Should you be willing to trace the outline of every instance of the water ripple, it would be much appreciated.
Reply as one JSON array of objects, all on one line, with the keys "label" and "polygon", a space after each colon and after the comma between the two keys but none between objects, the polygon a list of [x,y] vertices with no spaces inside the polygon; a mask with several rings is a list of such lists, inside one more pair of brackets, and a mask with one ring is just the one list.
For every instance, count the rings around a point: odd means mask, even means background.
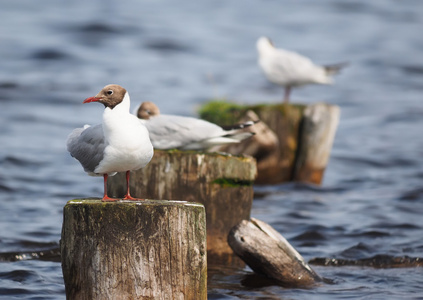
[{"label": "water ripple", "polygon": [[72,56],[63,51],[58,49],[53,49],[47,48],[45,49],[41,49],[36,51],[30,55],[30,58],[36,60],[50,60],[54,61],[63,60],[68,60],[72,58]]}]

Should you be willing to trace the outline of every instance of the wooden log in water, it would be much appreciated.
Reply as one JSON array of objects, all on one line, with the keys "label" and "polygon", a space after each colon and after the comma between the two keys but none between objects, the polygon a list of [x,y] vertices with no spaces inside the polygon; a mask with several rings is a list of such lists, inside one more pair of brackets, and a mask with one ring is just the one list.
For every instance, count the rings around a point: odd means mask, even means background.
[{"label": "wooden log in water", "polygon": [[102,202],[98,199],[77,199],[68,202],[64,209],[64,217],[60,247],[63,273],[67,299],[207,299],[207,280],[205,211],[203,205],[178,201],[157,201],[153,200],[137,201]]},{"label": "wooden log in water", "polygon": [[[206,210],[208,262],[238,265],[242,263],[232,250],[227,243],[227,235],[232,227],[244,219],[249,219],[253,197],[253,182],[257,172],[254,158],[247,156],[237,156],[214,153],[201,153],[193,151],[182,151],[172,150],[166,151],[156,150],[153,159],[145,168],[131,173],[130,187],[133,196],[157,199],[179,199],[191,202],[198,202],[204,205]],[[120,197],[125,194],[124,173],[109,178],[108,192],[113,196]]]},{"label": "wooden log in water", "polygon": [[[299,104],[283,104],[241,105],[219,101],[211,101],[202,107],[200,111],[200,117],[223,126],[232,123],[236,123],[245,118],[248,111],[256,113],[261,122],[250,128],[254,131],[256,126],[263,124],[277,137],[277,143],[273,143],[275,148],[265,148],[262,140],[249,139],[238,145],[230,145],[221,147],[217,150],[234,154],[238,154],[246,152],[255,157],[257,161],[258,174],[255,184],[272,184],[291,181],[300,181],[320,184],[328,161],[339,119],[339,107],[322,103],[318,103],[307,106]],[[254,152],[248,152],[255,147],[258,151]],[[263,129],[257,128],[258,133]],[[260,146],[251,146],[256,143]],[[320,120],[315,122],[316,117]]]},{"label": "wooden log in water", "polygon": [[234,227],[230,232],[228,236],[228,242],[236,254],[257,273],[276,280],[282,285],[289,287],[305,287],[313,285],[323,280],[304,260],[300,254],[290,245],[286,239],[269,225],[252,217],[250,221],[244,220]]}]

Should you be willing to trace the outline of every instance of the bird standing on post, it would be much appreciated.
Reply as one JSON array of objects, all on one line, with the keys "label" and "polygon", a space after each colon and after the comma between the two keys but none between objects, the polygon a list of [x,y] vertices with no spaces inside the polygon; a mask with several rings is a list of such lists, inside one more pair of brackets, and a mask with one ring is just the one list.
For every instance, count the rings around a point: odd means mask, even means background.
[{"label": "bird standing on post", "polygon": [[275,47],[270,39],[266,37],[260,37],[257,42],[257,48],[259,56],[258,63],[268,80],[278,85],[284,86],[285,88],[284,102],[288,104],[290,92],[292,87],[296,87],[308,84],[331,84],[333,81],[331,76],[341,71],[339,70],[348,64],[343,63],[324,66],[316,65],[308,58],[294,52],[276,48]]},{"label": "bird standing on post", "polygon": [[206,150],[213,146],[226,144],[237,143],[255,134],[242,129],[253,125],[259,121],[250,121],[225,128],[204,120],[191,117],[173,115],[161,114],[159,108],[152,102],[148,101],[142,103],[137,110],[137,115],[141,121],[147,128],[150,134],[150,138],[155,149],[167,150],[168,149],[193,150]]},{"label": "bird standing on post", "polygon": [[104,192],[103,201],[115,201],[119,199],[110,198],[107,193],[107,178],[114,175],[118,172],[126,172],[127,191],[124,200],[143,200],[134,198],[130,195],[129,186],[130,171],[139,169],[144,167],[149,163],[153,156],[153,147],[150,140],[148,131],[144,125],[134,115],[130,114],[130,98],[128,92],[122,87],[116,84],[112,84],[104,87],[96,96],[85,99],[83,103],[97,102],[102,103],[105,107],[103,114],[102,124],[92,126],[86,125],[82,128],[76,128],[70,134],[67,141],[67,148],[71,155],[79,161],[87,173],[92,176],[104,176]]}]

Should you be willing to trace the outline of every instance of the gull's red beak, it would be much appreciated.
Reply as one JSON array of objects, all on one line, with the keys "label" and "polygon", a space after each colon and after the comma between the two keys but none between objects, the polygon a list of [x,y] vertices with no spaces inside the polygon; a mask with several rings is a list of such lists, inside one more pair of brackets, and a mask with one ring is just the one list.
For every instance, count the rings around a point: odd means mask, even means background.
[{"label": "gull's red beak", "polygon": [[84,103],[97,102],[103,98],[97,97],[90,97],[86,99],[82,102]]}]

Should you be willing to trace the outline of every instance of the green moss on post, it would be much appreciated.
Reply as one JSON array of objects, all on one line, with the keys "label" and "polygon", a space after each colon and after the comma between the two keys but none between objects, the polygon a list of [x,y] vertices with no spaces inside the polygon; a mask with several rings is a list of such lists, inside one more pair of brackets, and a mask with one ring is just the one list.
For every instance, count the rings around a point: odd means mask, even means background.
[{"label": "green moss on post", "polygon": [[248,186],[252,186],[254,181],[240,180],[228,178],[219,178],[215,180],[214,179],[213,183],[218,184],[223,188],[228,187],[235,187]]},{"label": "green moss on post", "polygon": [[64,218],[62,231],[61,248],[62,266],[67,298],[72,299],[207,299],[206,231],[204,205],[177,201],[157,201],[153,200],[137,201],[103,202],[99,199],[76,199],[68,202],[64,209]]},{"label": "green moss on post", "polygon": [[245,114],[249,110],[253,111],[262,118],[263,115],[267,115],[270,112],[278,111],[282,116],[286,117],[293,113],[293,110],[298,111],[301,115],[306,106],[302,104],[268,104],[246,105],[239,104],[222,100],[211,100],[203,105],[199,110],[199,114],[201,118],[222,126],[232,125],[237,123]]},{"label": "green moss on post", "polygon": [[215,100],[207,103],[201,107],[199,113],[201,118],[220,125],[232,125],[236,123],[242,117],[246,110],[246,106],[232,103],[222,100]]}]

